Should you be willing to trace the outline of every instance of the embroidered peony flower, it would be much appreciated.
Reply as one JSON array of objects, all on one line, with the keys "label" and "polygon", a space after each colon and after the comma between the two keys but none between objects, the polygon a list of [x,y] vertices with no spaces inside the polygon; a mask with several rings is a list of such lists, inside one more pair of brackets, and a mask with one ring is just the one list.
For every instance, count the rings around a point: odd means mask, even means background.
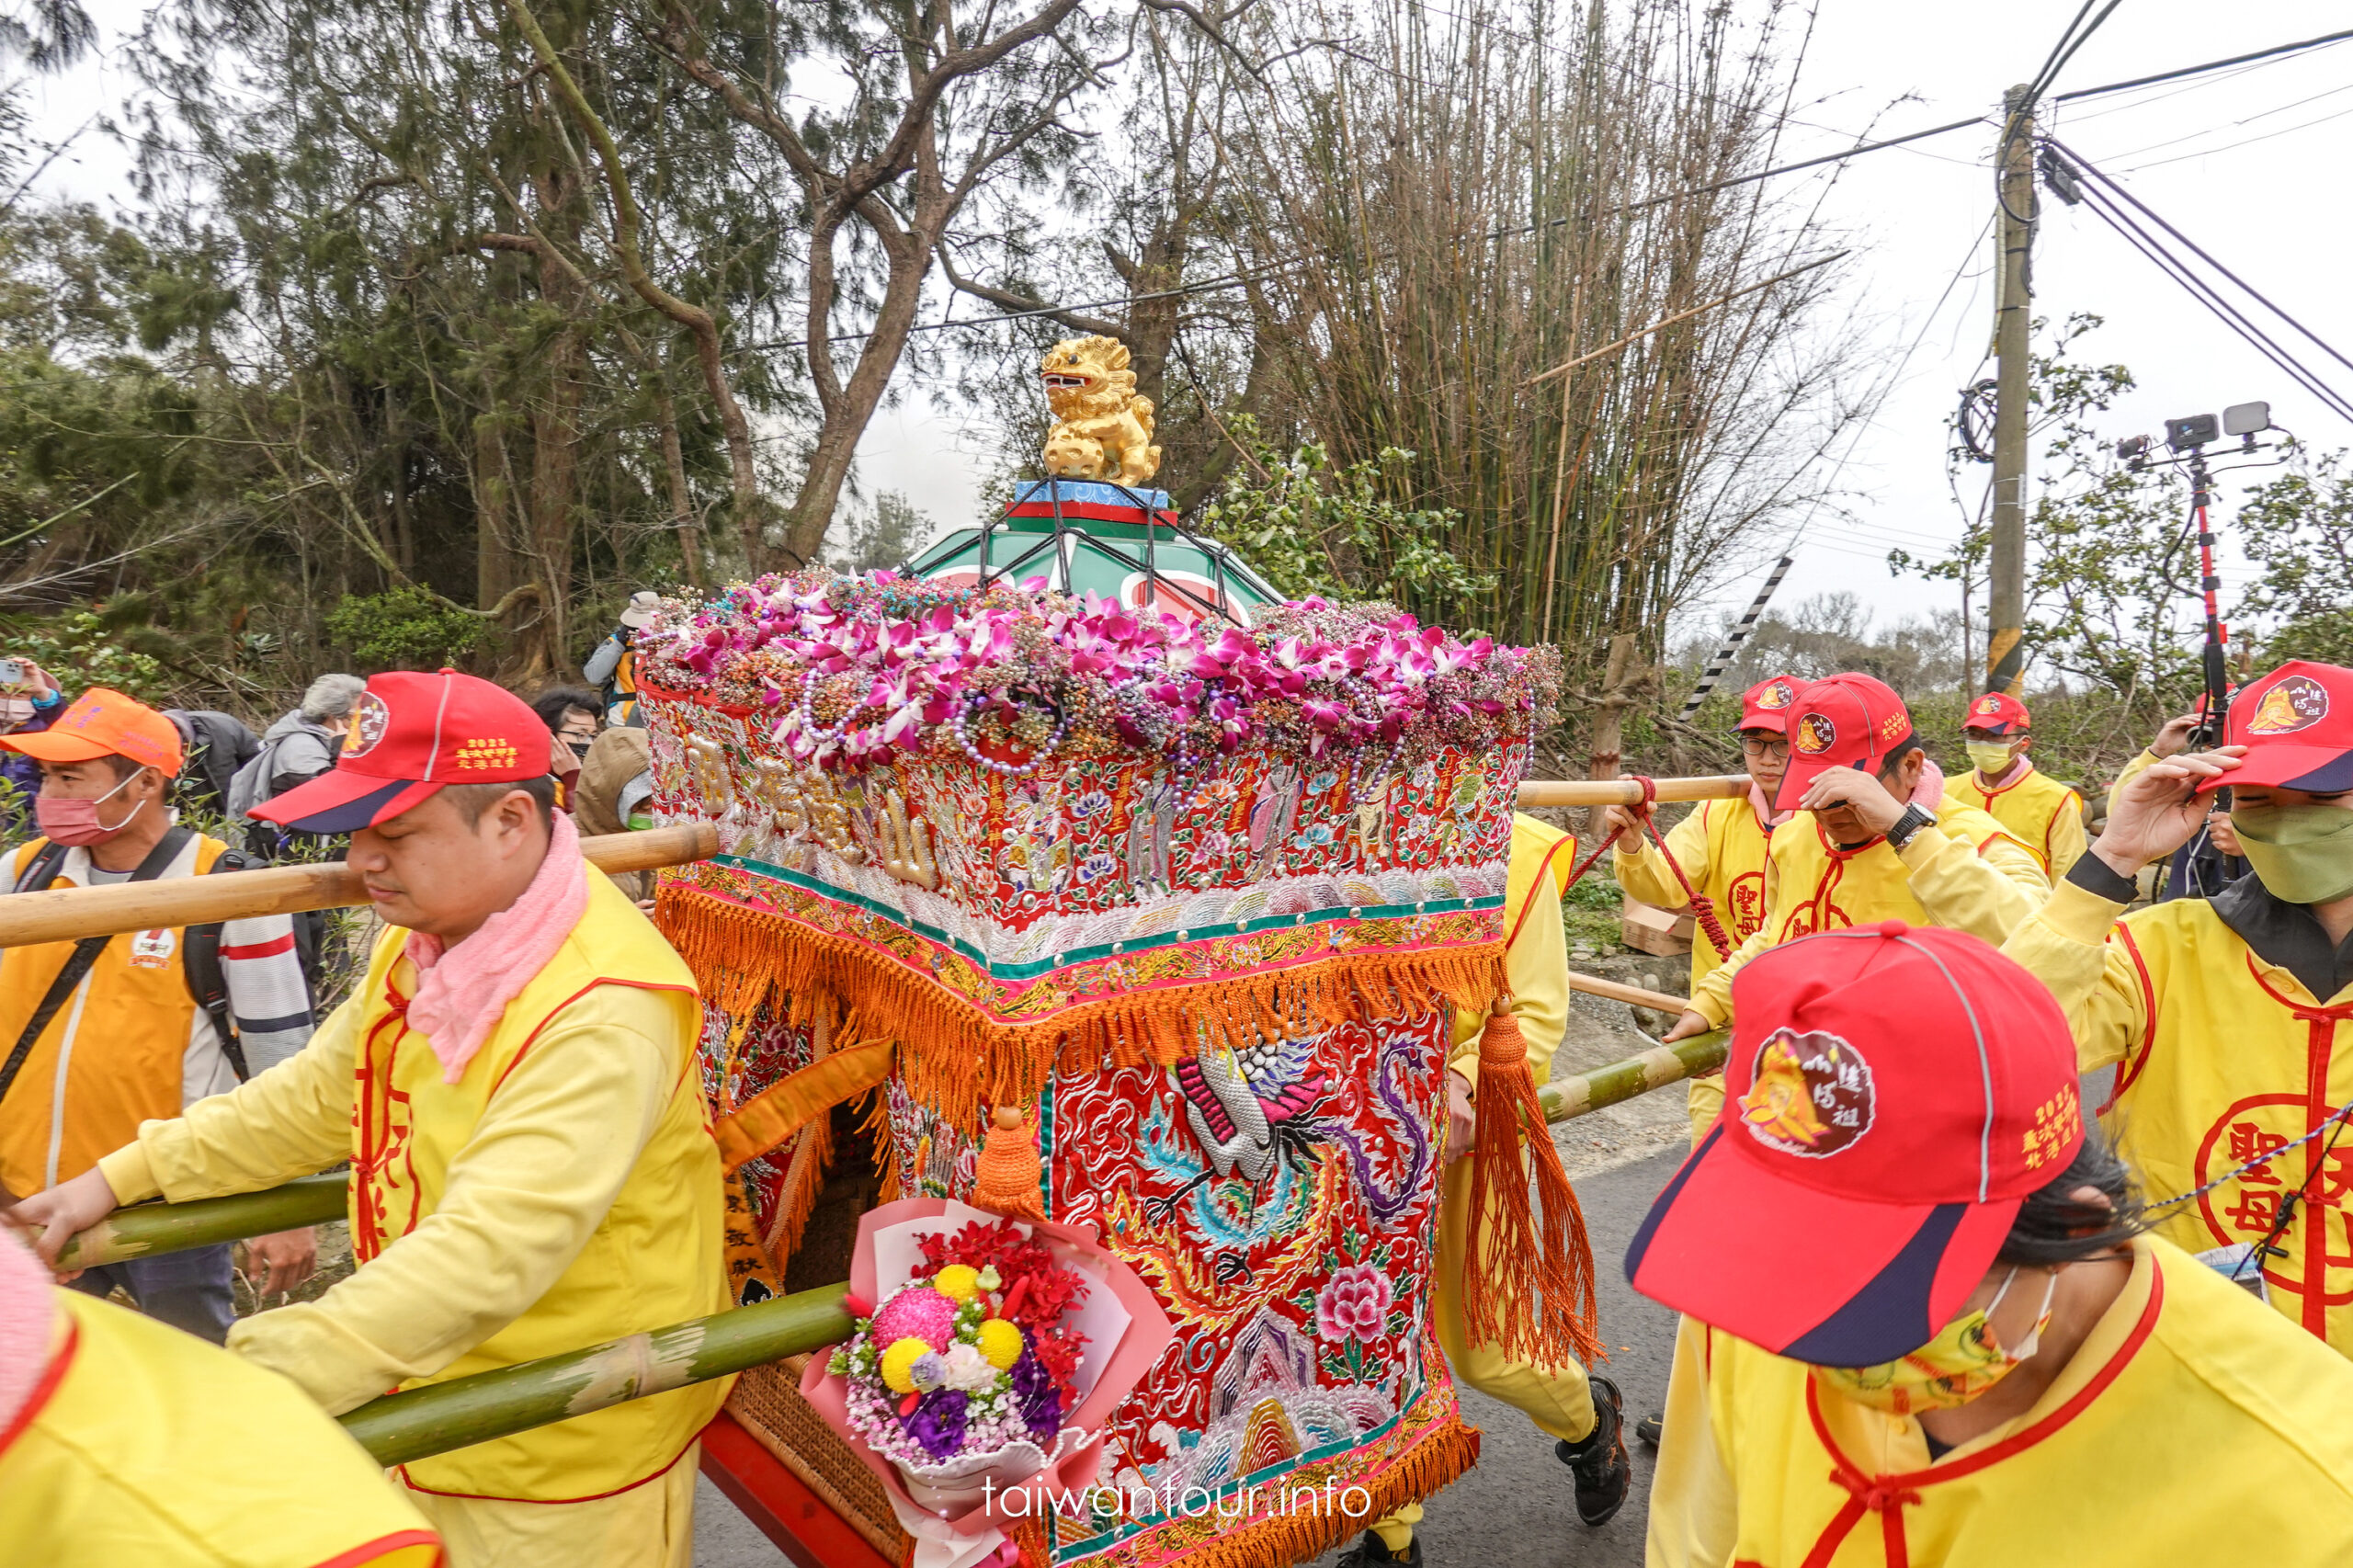
[{"label": "embroidered peony flower", "polygon": [[1381,1331],[1393,1299],[1391,1285],[1384,1275],[1369,1264],[1355,1264],[1339,1268],[1326,1283],[1316,1301],[1316,1325],[1319,1337],[1336,1344],[1353,1335],[1363,1342],[1375,1338]]}]

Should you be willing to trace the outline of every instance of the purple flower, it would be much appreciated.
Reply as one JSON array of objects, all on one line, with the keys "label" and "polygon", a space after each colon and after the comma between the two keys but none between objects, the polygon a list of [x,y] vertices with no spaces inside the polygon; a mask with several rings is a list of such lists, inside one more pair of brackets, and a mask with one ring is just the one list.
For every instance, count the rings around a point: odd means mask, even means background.
[{"label": "purple flower", "polygon": [[1062,1421],[1061,1397],[1052,1378],[1032,1350],[1026,1349],[1010,1372],[1017,1407],[1031,1433],[1042,1440],[1051,1438],[1059,1431]]},{"label": "purple flower", "polygon": [[905,1431],[936,1460],[945,1460],[955,1456],[961,1449],[966,1430],[969,1401],[965,1392],[954,1390],[938,1390],[923,1396],[912,1413],[901,1419]]}]

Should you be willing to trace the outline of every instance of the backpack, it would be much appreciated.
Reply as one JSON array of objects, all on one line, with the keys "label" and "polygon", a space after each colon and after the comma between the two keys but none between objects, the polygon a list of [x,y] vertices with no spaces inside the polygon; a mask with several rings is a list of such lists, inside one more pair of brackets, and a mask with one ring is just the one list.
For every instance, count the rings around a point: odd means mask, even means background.
[{"label": "backpack", "polygon": [[[295,734],[310,733],[297,730],[259,742],[259,750],[237,770],[229,781],[223,801],[228,816],[234,822],[250,822],[252,809],[274,797],[278,756],[286,741]],[[339,756],[347,734],[337,731],[324,740],[330,765]]]},{"label": "backpack", "polygon": [[262,743],[247,725],[229,713],[208,710],[165,710],[165,715],[181,733],[186,759],[178,781],[183,801],[214,812],[223,809],[236,774],[260,752]]},{"label": "backpack", "polygon": [[[181,944],[183,978],[191,997],[210,1019],[223,1054],[241,1084],[251,1075],[233,1022],[221,957],[223,923],[216,922],[185,926]],[[297,954],[307,990],[315,1006],[326,912],[307,910],[290,915]],[[70,846],[47,842],[14,885],[13,892],[48,889],[60,870]],[[234,848],[225,848],[207,873],[251,869],[262,862]],[[187,830],[175,828],[172,833],[184,835]],[[86,971],[89,960],[78,966]]]}]

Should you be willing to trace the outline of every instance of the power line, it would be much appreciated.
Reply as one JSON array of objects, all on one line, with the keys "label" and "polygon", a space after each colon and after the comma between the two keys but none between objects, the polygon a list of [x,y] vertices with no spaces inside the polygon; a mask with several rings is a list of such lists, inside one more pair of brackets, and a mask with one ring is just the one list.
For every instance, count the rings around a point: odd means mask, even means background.
[{"label": "power line", "polygon": [[2025,96],[2025,102],[2030,103],[2039,98],[2075,53],[2118,8],[2122,0],[2111,0],[2089,24],[2077,32],[2076,28],[2096,0],[2086,0],[2034,80]]},{"label": "power line", "polygon": [[2083,187],[2086,206],[2206,308],[2331,411],[2353,422],[2353,406],[2255,324],[2138,223],[2098,183]]},{"label": "power line", "polygon": [[2149,75],[2056,95],[2053,102],[2063,102],[2149,85],[2339,42],[2353,38],[2353,28],[2272,48]]},{"label": "power line", "polygon": [[2152,210],[2112,177],[2054,139],[2049,142],[2096,181],[2113,192],[2224,277],[2347,369],[2353,369],[2353,361],[2342,354]]},{"label": "power line", "polygon": [[[2146,144],[2126,152],[2113,154],[2119,161],[2138,157],[2144,153],[2170,147],[2228,129],[2243,128],[2258,120],[2275,116],[2322,99],[2353,90],[2353,84],[2347,84],[2248,115],[2222,126],[2214,126],[2166,139],[2158,142]],[[2222,151],[2229,149],[2218,148],[2206,151]],[[2190,156],[2205,155],[2202,152]],[[2265,135],[2283,133],[2272,132]]]},{"label": "power line", "polygon": [[2322,116],[2316,119],[2223,145],[2195,150],[2190,153],[2133,165],[2124,172],[2136,172],[2221,153],[2293,133],[2353,114],[2353,109],[2344,109]]}]

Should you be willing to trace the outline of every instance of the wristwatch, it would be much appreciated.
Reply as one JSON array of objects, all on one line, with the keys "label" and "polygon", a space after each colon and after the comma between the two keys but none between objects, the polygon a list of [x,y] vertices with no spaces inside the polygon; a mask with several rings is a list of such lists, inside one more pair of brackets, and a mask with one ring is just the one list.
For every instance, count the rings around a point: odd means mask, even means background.
[{"label": "wristwatch", "polygon": [[1901,816],[1888,828],[1883,835],[1891,847],[1900,851],[1906,847],[1913,837],[1924,828],[1933,825],[1937,819],[1933,813],[1915,802],[1908,804]]}]

